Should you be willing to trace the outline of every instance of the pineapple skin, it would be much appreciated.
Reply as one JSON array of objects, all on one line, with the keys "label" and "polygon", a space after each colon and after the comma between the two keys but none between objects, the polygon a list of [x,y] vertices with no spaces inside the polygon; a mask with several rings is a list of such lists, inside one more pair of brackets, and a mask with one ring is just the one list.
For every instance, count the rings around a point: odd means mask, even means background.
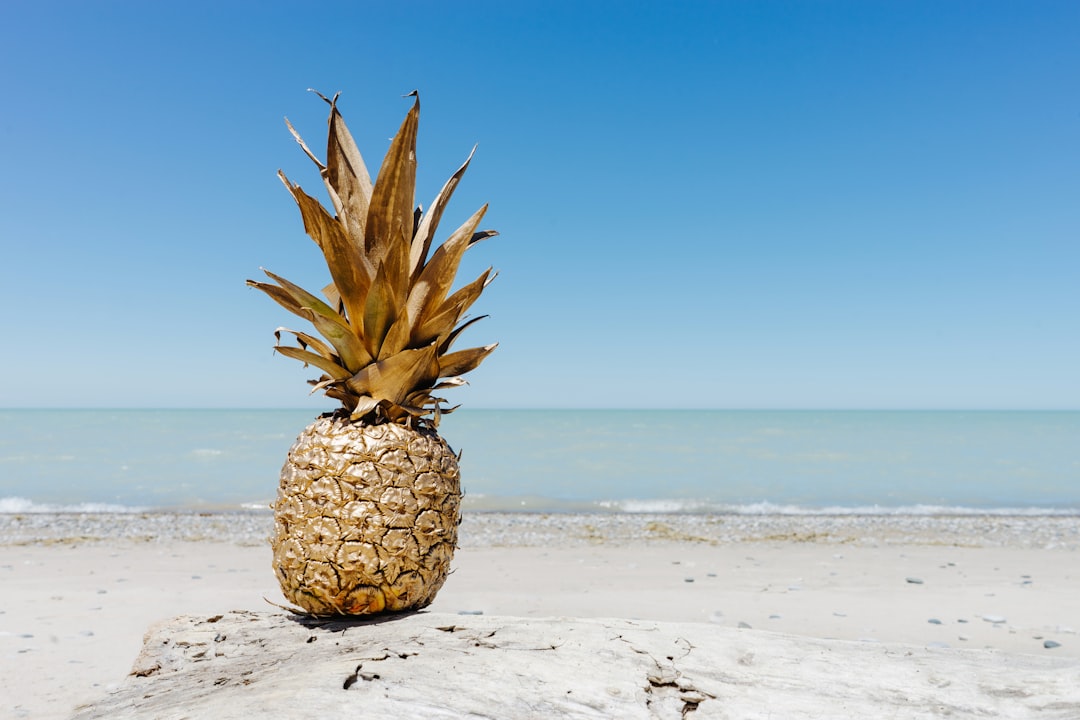
[{"label": "pineapple skin", "polygon": [[420,608],[431,603],[449,573],[460,521],[460,474],[457,457],[448,445],[431,427],[412,428],[395,423],[371,425],[349,420],[348,415],[338,414],[319,417],[297,437],[282,468],[271,541],[275,572],[285,598],[312,615],[360,615]]}]

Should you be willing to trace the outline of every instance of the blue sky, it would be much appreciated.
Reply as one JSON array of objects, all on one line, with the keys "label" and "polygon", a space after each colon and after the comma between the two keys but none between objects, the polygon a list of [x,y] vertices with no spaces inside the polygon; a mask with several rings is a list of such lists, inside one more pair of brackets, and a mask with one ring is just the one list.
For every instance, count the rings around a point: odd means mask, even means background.
[{"label": "blue sky", "polygon": [[370,167],[376,168],[416,89],[421,93],[418,202],[426,204],[477,142],[480,148],[443,224],[452,228],[485,202],[492,204],[485,223],[502,235],[471,250],[463,281],[493,264],[501,274],[475,308],[492,316],[468,331],[475,345],[499,340],[501,347],[452,399],[471,407],[964,408],[1080,408],[1080,13],[1076,2],[542,2],[40,2],[0,8],[0,244],[0,313],[5,339],[0,361],[0,407],[331,407],[324,397],[307,398],[309,370],[271,352],[274,327],[300,323],[243,282],[263,266],[315,290],[327,277],[276,170],[315,191],[320,180],[283,125],[288,115],[313,148],[324,145],[326,106],[306,89],[343,93],[340,105]]}]

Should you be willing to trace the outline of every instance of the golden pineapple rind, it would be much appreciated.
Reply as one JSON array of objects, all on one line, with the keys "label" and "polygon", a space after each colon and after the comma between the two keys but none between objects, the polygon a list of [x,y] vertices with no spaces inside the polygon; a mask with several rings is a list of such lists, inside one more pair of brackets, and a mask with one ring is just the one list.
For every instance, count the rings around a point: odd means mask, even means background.
[{"label": "golden pineapple rind", "polygon": [[314,615],[358,615],[420,608],[430,604],[448,576],[460,519],[460,475],[456,455],[439,435],[427,428],[415,429],[395,423],[364,425],[337,414],[316,419],[295,441],[282,468],[271,541],[276,574],[286,599]]}]

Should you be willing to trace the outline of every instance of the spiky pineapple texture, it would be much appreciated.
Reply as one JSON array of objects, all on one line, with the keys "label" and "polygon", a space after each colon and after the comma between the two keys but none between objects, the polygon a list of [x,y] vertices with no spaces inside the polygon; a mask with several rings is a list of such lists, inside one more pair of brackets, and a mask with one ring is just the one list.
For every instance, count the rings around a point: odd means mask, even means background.
[{"label": "spiky pineapple texture", "polygon": [[[248,281],[292,313],[311,322],[320,337],[282,327],[275,332],[278,352],[324,371],[311,385],[340,402],[351,419],[369,423],[438,424],[439,415],[451,411],[434,392],[465,383],[461,376],[476,368],[495,348],[495,344],[451,352],[451,348],[463,330],[480,318],[466,319],[466,313],[495,275],[490,268],[456,291],[450,292],[464,252],[477,242],[497,233],[477,229],[488,206],[481,207],[432,253],[433,240],[445,208],[471,160],[472,154],[444,185],[426,212],[414,203],[419,97],[413,92],[414,102],[391,145],[373,184],[357,146],[337,107],[337,99],[318,95],[330,105],[328,143],[325,164],[314,155],[290,123],[285,122],[305,153],[318,166],[334,209],[334,215],[279,171],[279,176],[300,208],[306,232],[322,250],[332,281],[323,291],[326,301],[268,270],[263,270],[274,283]],[[282,332],[294,336],[297,345],[281,344]]]},{"label": "spiky pineapple texture", "polygon": [[369,425],[330,415],[319,418],[302,432],[289,452],[282,471],[271,540],[275,571],[285,598],[313,615],[358,615],[428,606],[446,580],[456,543],[460,511],[460,474],[457,458],[445,441],[431,428],[411,428],[391,422]]}]

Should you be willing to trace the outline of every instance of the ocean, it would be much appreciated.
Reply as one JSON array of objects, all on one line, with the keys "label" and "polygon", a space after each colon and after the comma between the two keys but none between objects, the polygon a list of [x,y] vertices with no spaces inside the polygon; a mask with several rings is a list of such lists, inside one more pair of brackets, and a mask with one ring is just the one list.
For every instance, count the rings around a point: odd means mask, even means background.
[{"label": "ocean", "polygon": [[[1080,412],[580,410],[464,410],[445,417],[439,432],[461,453],[465,509],[478,511],[853,514],[1080,514]],[[275,495],[280,465],[294,437],[315,415],[309,410],[30,410],[0,410],[0,512],[51,512],[266,510]]]}]

